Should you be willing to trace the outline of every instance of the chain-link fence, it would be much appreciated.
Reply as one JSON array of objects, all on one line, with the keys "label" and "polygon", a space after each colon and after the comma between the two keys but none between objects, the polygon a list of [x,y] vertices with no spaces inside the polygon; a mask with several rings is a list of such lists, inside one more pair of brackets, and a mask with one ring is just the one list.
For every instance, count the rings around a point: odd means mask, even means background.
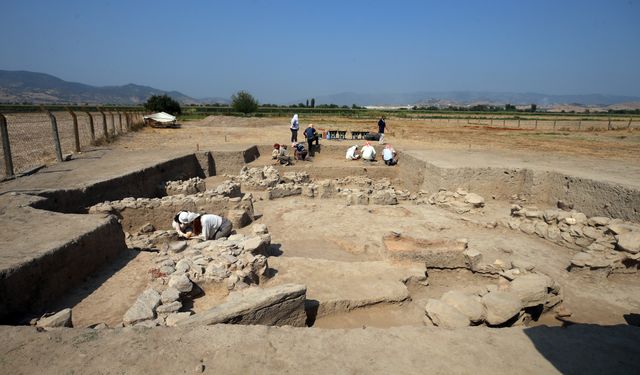
[{"label": "chain-link fence", "polygon": [[143,125],[143,114],[139,112],[124,112],[120,111],[98,112],[83,112],[75,110],[64,112],[46,112],[10,113],[0,114],[0,138],[2,138],[2,151],[0,155],[0,178],[23,173],[44,164],[63,159],[63,155],[82,151],[94,146],[113,141],[119,135],[135,130]]}]

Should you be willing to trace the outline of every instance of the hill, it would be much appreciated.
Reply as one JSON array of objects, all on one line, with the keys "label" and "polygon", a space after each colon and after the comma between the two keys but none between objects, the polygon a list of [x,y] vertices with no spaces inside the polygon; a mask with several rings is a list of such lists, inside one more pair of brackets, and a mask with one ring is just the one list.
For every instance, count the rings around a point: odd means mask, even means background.
[{"label": "hill", "polygon": [[574,103],[586,106],[607,106],[622,103],[636,102],[640,101],[640,97],[596,94],[580,95],[553,95],[537,93],[499,92],[467,91],[441,91],[437,92],[421,91],[423,92],[366,94],[347,92],[331,95],[316,97],[316,104],[327,104],[350,105],[354,104],[372,106],[414,105],[423,106],[433,105],[443,107],[450,105],[463,106],[478,104],[485,104],[502,105],[506,104],[521,105],[529,105],[534,103],[541,107],[551,107],[555,105]]},{"label": "hill", "polygon": [[166,94],[183,104],[200,104],[218,102],[224,102],[224,99],[214,98],[207,100],[201,100],[190,97],[178,91],[167,91],[141,85],[131,84],[120,86],[109,86],[99,87],[73,82],[69,82],[48,74],[25,71],[14,71],[0,70],[0,102],[10,103],[59,104],[69,103],[106,104],[119,104],[128,105],[144,103],[149,96]]}]

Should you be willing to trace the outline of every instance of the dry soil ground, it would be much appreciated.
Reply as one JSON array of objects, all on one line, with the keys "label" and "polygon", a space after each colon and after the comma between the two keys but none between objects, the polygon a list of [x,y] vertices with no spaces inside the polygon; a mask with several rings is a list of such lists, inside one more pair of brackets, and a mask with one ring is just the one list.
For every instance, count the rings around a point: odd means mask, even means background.
[{"label": "dry soil ground", "polygon": [[[334,199],[322,200],[293,197],[277,200],[259,199],[254,205],[260,222],[267,225],[271,231],[274,254],[269,261],[278,272],[268,284],[277,284],[280,280],[307,283],[309,295],[324,299],[329,295],[356,289],[370,262],[385,260],[381,236],[391,230],[418,237],[445,239],[467,238],[472,247],[482,252],[487,262],[497,258],[527,261],[562,284],[566,306],[574,313],[569,320],[577,323],[626,324],[625,315],[640,313],[640,280],[637,275],[594,278],[571,274],[565,270],[574,252],[541,239],[504,229],[487,229],[481,223],[508,216],[509,202],[488,201],[484,214],[459,215],[437,207],[404,203],[397,206],[346,206],[343,200]],[[640,131],[564,132],[510,130],[448,124],[435,125],[417,120],[386,119],[390,129],[386,140],[401,150],[418,151],[454,161],[461,152],[490,162],[529,160],[550,168],[557,166],[569,171],[574,167],[581,173],[596,175],[610,173],[610,179],[640,187],[639,172],[635,166],[640,165]],[[287,143],[290,135],[287,118],[241,118],[220,116],[184,123],[180,129],[146,129],[125,135],[110,147],[116,150],[158,150],[171,151],[216,149],[226,145]],[[151,254],[132,250],[116,263],[107,267],[74,291],[56,307],[74,307],[74,324],[80,327],[101,322],[115,325],[147,283]],[[339,311],[317,319],[313,330],[324,328],[346,328],[410,326],[422,327],[426,298],[436,298],[449,289],[496,282],[467,272],[430,272],[430,286],[411,286],[411,300],[400,303],[378,303],[348,312]],[[314,118],[318,129],[375,130],[375,121],[353,120],[338,118]],[[346,165],[342,155],[322,154],[310,163],[319,166]],[[196,311],[223,301],[224,293],[213,293],[193,305]],[[85,345],[81,352],[94,360],[88,362],[104,366],[94,359],[104,350],[97,345]],[[3,350],[0,368],[17,369],[15,357]],[[118,350],[113,343],[127,338],[101,334],[102,345]],[[336,277],[326,265],[351,267],[352,273]],[[187,372],[192,370],[194,357],[172,357],[174,361],[183,360]],[[28,356],[28,345],[38,345],[37,339],[26,339],[19,355]],[[65,363],[55,361],[49,371],[64,371]],[[299,265],[306,263],[318,272],[306,275]],[[548,317],[537,324],[562,325],[560,321]],[[495,338],[490,335],[477,342],[488,346]],[[211,187],[224,177],[216,176],[206,181]],[[534,355],[524,354],[523,359],[538,363]],[[370,337],[355,340],[375,340],[381,334],[377,331]],[[464,337],[451,333],[452,340],[466,341]],[[270,164],[263,156],[254,165]],[[403,331],[393,331],[404,337],[416,339]],[[147,362],[145,369],[160,370]],[[331,361],[331,355],[324,353],[323,361]],[[331,141],[346,146],[352,142]],[[139,344],[140,350],[150,349],[147,345]],[[75,339],[58,338],[73,344]],[[410,366],[401,372],[412,372]],[[306,342],[297,338],[291,342]],[[556,363],[556,370],[563,371]]]}]

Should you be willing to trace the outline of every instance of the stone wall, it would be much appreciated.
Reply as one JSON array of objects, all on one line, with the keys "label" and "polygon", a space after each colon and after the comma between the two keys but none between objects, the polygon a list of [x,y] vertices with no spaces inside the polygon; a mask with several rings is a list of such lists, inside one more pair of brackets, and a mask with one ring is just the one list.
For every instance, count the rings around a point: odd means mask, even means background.
[{"label": "stone wall", "polygon": [[534,170],[525,168],[444,168],[416,158],[409,154],[403,154],[402,163],[398,164],[401,179],[412,192],[420,191],[435,192],[443,189],[453,191],[460,187],[484,196],[500,200],[509,200],[514,196],[523,197],[536,203],[553,205],[559,200],[573,203],[576,209],[590,216],[606,216],[640,223],[640,190],[619,184],[576,177],[556,172]]},{"label": "stone wall", "polygon": [[618,219],[599,216],[589,217],[583,213],[574,210],[568,211],[557,209],[540,210],[535,207],[524,207],[514,204],[511,209],[511,218],[501,221],[502,225],[515,230],[519,230],[530,235],[534,235],[563,246],[583,251],[575,256],[571,263],[570,270],[588,269],[594,270],[598,269],[607,273],[628,272],[637,272],[640,255],[640,225]]},{"label": "stone wall", "polygon": [[[166,196],[162,198],[127,198],[118,201],[104,202],[93,206],[89,209],[89,213],[108,213],[113,214],[120,218],[123,230],[127,232],[135,232],[148,224],[152,225],[154,229],[171,229],[172,220],[176,213],[182,210],[205,213],[215,214],[226,217],[243,217],[236,211],[243,211],[252,220],[254,215],[252,194],[245,194],[241,197],[237,196],[240,190],[238,185],[230,184],[223,184],[224,189],[219,187],[193,195],[184,195]],[[231,221],[237,227],[239,223]]]}]

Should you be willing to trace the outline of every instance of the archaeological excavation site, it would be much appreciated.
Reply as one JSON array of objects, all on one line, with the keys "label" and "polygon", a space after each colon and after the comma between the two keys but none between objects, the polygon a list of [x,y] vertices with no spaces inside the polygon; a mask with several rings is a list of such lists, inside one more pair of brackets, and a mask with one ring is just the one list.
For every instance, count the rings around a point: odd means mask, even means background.
[{"label": "archaeological excavation site", "polygon": [[[439,372],[565,372],[588,368],[588,372],[624,373],[638,366],[637,359],[624,353],[640,341],[640,180],[636,171],[560,161],[537,166],[515,157],[498,160],[473,150],[443,152],[422,147],[398,147],[401,157],[398,165],[344,159],[345,143],[322,142],[312,159],[285,166],[273,162],[270,145],[221,144],[193,149],[124,150],[97,148],[31,175],[0,183],[1,220],[0,318],[4,347],[20,347],[19,356],[0,357],[0,362],[31,361],[36,370],[54,355],[68,357],[68,365],[117,371],[192,372],[194,368],[214,372],[276,372],[280,369],[351,373],[360,367],[386,373]],[[171,226],[175,214],[183,210],[227,217],[234,227],[231,235],[216,240],[184,239]],[[428,365],[447,357],[448,368]]]}]

